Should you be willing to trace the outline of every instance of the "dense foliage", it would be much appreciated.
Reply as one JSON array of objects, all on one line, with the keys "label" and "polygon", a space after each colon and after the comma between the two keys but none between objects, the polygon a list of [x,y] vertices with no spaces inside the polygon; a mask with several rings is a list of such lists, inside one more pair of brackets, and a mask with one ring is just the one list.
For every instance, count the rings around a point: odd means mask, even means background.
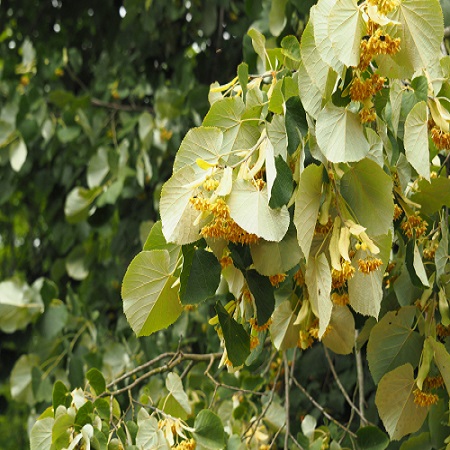
[{"label": "dense foliage", "polygon": [[19,431],[28,418],[32,449],[283,448],[431,449],[449,446],[450,344],[448,210],[450,203],[450,67],[444,40],[443,14],[438,0],[355,0],[211,2],[50,2],[23,1],[2,4],[0,148],[1,255],[0,310],[1,349],[0,426],[7,448],[26,448],[26,433]]}]

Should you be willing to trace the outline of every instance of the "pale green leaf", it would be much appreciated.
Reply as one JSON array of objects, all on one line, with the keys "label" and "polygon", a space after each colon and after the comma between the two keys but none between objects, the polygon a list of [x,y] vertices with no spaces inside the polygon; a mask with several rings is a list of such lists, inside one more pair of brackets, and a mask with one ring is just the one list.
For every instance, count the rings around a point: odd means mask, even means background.
[{"label": "pale green leaf", "polygon": [[426,102],[422,101],[414,106],[408,115],[405,123],[404,140],[405,152],[407,160],[419,174],[429,181],[430,177],[429,145],[428,147],[428,121],[427,106]]},{"label": "pale green leaf", "polygon": [[317,142],[322,152],[327,159],[332,162],[348,162],[359,161],[368,155],[370,148],[369,144],[364,135],[359,116],[345,108],[335,106],[329,102],[319,114],[317,118],[316,131]]},{"label": "pale green leaf", "polygon": [[[387,266],[391,249],[392,238],[390,233],[373,239],[374,243],[380,248],[380,254],[376,256],[383,260],[383,265],[373,272],[365,274],[356,269],[354,276],[348,282],[349,302],[353,309],[360,314],[378,318],[381,303],[383,296],[382,286],[385,267]],[[359,258],[363,259],[367,257],[367,253],[359,249],[352,260],[356,262]]]},{"label": "pale green leaf", "polygon": [[255,51],[264,63],[265,63],[266,59],[266,53],[265,46],[266,40],[264,36],[264,35],[254,28],[252,28],[246,33],[251,37],[252,41],[252,44]]},{"label": "pale green leaf", "polygon": [[403,96],[403,92],[405,91],[405,86],[401,80],[394,80],[390,83],[389,98],[391,109],[391,122],[393,133],[395,138],[397,138],[397,133],[398,131],[401,112],[401,108]]},{"label": "pale green leaf", "polygon": [[417,276],[420,280],[423,285],[424,286],[429,287],[428,277],[427,276],[422,258],[418,247],[416,243],[414,247],[413,265],[415,272]]},{"label": "pale green leaf", "polygon": [[427,70],[433,72],[439,67],[440,47],[443,37],[443,18],[439,0],[402,0],[399,5],[390,17],[395,21],[400,22],[401,25],[386,25],[386,33],[393,38],[401,38],[400,51],[392,56],[382,55],[377,58],[377,63],[382,74],[392,78],[410,78],[417,71]]},{"label": "pale green leaf", "polygon": [[449,249],[448,236],[448,229],[447,220],[444,214],[441,223],[441,239],[439,243],[435,254],[436,276],[436,280],[440,285],[441,281],[441,277],[445,274],[445,267],[449,259],[449,254],[448,247]]},{"label": "pale green leaf", "polygon": [[277,210],[269,208],[268,201],[267,185],[260,190],[250,182],[239,178],[234,184],[232,191],[227,200],[232,219],[242,228],[249,233],[252,233],[269,241],[274,241],[278,242],[283,238],[287,231],[290,221],[289,212],[285,206]]},{"label": "pale green leaf", "polygon": [[131,327],[138,336],[144,336],[167,327],[176,321],[182,312],[182,308],[178,296],[178,289],[172,286],[176,280],[170,269],[170,256],[167,250],[154,250],[140,252],[131,262],[123,279],[122,293],[124,312]]},{"label": "pale green leaf", "polygon": [[328,76],[329,69],[329,65],[322,59],[317,47],[314,34],[314,14],[313,14],[302,34],[301,41],[301,50],[302,62],[312,81],[315,85],[317,89],[322,95],[324,94]]},{"label": "pale green leaf", "polygon": [[194,222],[199,215],[199,211],[194,208],[189,199],[194,196],[195,191],[202,182],[192,166],[188,166],[179,170],[164,184],[161,192],[160,211],[163,234],[168,243],[187,244],[195,241],[200,238],[199,232],[204,224],[200,223],[194,226]]},{"label": "pale green leaf", "polygon": [[364,159],[358,163],[347,172],[344,175],[341,180],[341,194],[350,210],[359,224],[367,228],[367,232],[370,236],[385,235],[392,226],[394,206],[392,195],[392,180],[377,163],[368,159]]},{"label": "pale green leaf", "polygon": [[169,392],[169,395],[172,395],[177,401],[187,414],[191,414],[191,407],[189,403],[189,398],[184,390],[181,378],[176,373],[172,372],[167,375],[166,382],[166,387]]},{"label": "pale green leaf", "polygon": [[310,9],[310,20],[313,20],[314,26],[314,36],[318,51],[322,59],[337,72],[342,73],[343,65],[337,58],[331,42],[328,30],[329,17],[333,7],[336,3],[336,0],[321,0]]},{"label": "pale green leaf", "polygon": [[322,195],[323,165],[318,166],[311,164],[302,172],[295,199],[295,207],[293,220],[297,230],[297,239],[305,257],[308,259],[318,215]]},{"label": "pale green leaf", "polygon": [[16,279],[11,279],[0,282],[0,330],[6,333],[12,333],[18,330],[22,330],[38,316],[44,312],[44,305],[42,299],[34,289],[29,287],[27,284]]},{"label": "pale green leaf", "polygon": [[140,450],[169,450],[170,446],[164,436],[163,430],[159,429],[158,424],[158,420],[154,417],[149,415],[142,407],[138,414],[138,429],[136,437],[136,444]]},{"label": "pale green leaf", "polygon": [[445,386],[450,396],[450,355],[445,347],[442,343],[438,342],[430,336],[426,338],[431,345],[434,350],[434,359],[435,363],[438,368],[440,373],[443,378]]},{"label": "pale green leaf", "polygon": [[80,281],[85,279],[89,274],[89,269],[87,263],[87,256],[83,247],[84,246],[79,245],[72,250],[67,257],[65,261],[66,270],[68,275],[75,280]]},{"label": "pale green leaf", "polygon": [[36,421],[33,426],[31,430],[30,439],[30,450],[51,450],[52,440],[52,430],[54,422],[54,417],[46,417]]},{"label": "pale green leaf", "polygon": [[348,308],[345,306],[334,305],[333,308],[330,323],[330,329],[322,339],[323,344],[337,354],[348,354],[352,352],[355,344],[355,323],[353,315]]},{"label": "pale green leaf", "polygon": [[410,363],[414,369],[418,365],[422,349],[423,339],[417,332],[413,330],[413,325],[416,310],[415,306],[408,306],[396,311],[388,312],[372,329],[368,343],[367,350],[367,357],[371,374],[375,382],[378,383],[384,374],[406,363]]},{"label": "pale green leaf", "polygon": [[9,152],[10,164],[12,168],[15,172],[19,172],[26,160],[28,152],[27,147],[23,139],[20,137],[11,143],[9,148]]},{"label": "pale green leaf", "polygon": [[405,364],[384,375],[381,380],[378,387],[375,400],[380,416],[389,435],[392,440],[399,440],[407,434],[416,432],[422,425],[428,413],[428,409],[415,404],[413,392],[415,388],[415,382],[413,368],[410,364]]},{"label": "pale green leaf", "polygon": [[280,115],[274,115],[271,122],[266,124],[267,135],[274,149],[274,156],[281,155],[285,161],[287,157],[287,137],[286,133],[285,120],[284,116]]},{"label": "pale green leaf", "polygon": [[10,383],[11,397],[16,401],[26,403],[30,405],[34,404],[34,397],[32,387],[32,369],[39,364],[39,358],[33,354],[28,355],[22,355],[15,363],[10,375]]},{"label": "pale green leaf", "polygon": [[366,131],[367,139],[369,143],[370,147],[369,154],[366,156],[370,159],[375,161],[382,169],[384,165],[383,148],[383,143],[380,136],[371,128],[367,128]]},{"label": "pale green leaf", "polygon": [[293,60],[298,62],[301,60],[300,47],[298,40],[295,36],[289,35],[283,38],[281,42],[282,51],[283,55],[284,55]]},{"label": "pale green leaf", "polygon": [[86,189],[82,187],[76,187],[70,191],[66,199],[64,207],[64,211],[66,218],[69,223],[76,223],[88,218],[91,205],[94,201],[103,191],[102,187],[98,187],[91,189]]},{"label": "pale green leaf", "polygon": [[306,112],[316,119],[318,115],[322,108],[322,97],[323,93],[316,85],[306,69],[303,63],[304,62],[300,62],[298,73],[298,81],[299,95],[303,106]]},{"label": "pale green leaf", "polygon": [[[221,151],[223,155],[234,150],[250,149],[255,145],[260,135],[258,124],[260,116],[259,108],[252,109],[248,114],[245,114],[245,104],[240,97],[225,98],[217,101],[212,105],[203,122],[203,127],[219,127],[223,132],[223,141]],[[245,121],[243,117],[245,115]]]},{"label": "pale green leaf", "polygon": [[289,299],[279,304],[275,309],[272,316],[272,323],[270,327],[270,333],[273,344],[277,350],[287,350],[285,349],[296,347],[298,341],[300,326],[294,324],[296,317],[294,314]]},{"label": "pale green leaf", "polygon": [[365,33],[366,27],[361,11],[358,7],[356,0],[340,0],[335,3],[331,10],[329,17],[329,24],[328,31],[332,46],[338,59],[346,66],[356,66],[359,64],[360,50],[360,45],[361,39]]},{"label": "pale green leaf", "polygon": [[140,141],[143,142],[147,141],[150,137],[154,126],[154,119],[152,115],[146,111],[139,116],[138,127],[138,132]]},{"label": "pale green leaf", "polygon": [[333,304],[330,298],[331,288],[331,271],[326,257],[324,253],[321,253],[317,256],[310,256],[308,260],[305,276],[305,280],[308,291],[312,309],[314,313],[319,319],[319,338],[322,338],[330,322]]},{"label": "pale green leaf", "polygon": [[88,164],[87,175],[87,183],[89,188],[91,189],[100,185],[108,173],[109,172],[108,151],[107,147],[99,147],[95,155],[91,157]]},{"label": "pale green leaf", "polygon": [[279,36],[283,30],[285,26],[287,21],[285,13],[285,9],[287,0],[272,0],[271,5],[269,16],[269,30],[273,36]]},{"label": "pale green leaf", "polygon": [[412,201],[421,205],[420,212],[426,215],[430,215],[438,211],[443,206],[450,207],[450,180],[446,177],[441,176],[437,178],[432,178],[429,182],[425,180],[421,180],[417,181],[418,189],[411,197]]},{"label": "pale green leaf", "polygon": [[174,173],[186,166],[192,167],[197,175],[205,171],[197,165],[197,160],[200,159],[210,164],[215,165],[219,163],[226,164],[227,158],[221,161],[222,153],[223,133],[219,128],[213,127],[200,127],[189,130],[184,138],[176,155],[173,168]]},{"label": "pale green leaf", "polygon": [[261,274],[266,276],[270,276],[286,272],[295,266],[299,262],[302,257],[302,253],[297,240],[295,229],[290,228],[286,234],[280,242],[271,242],[260,239],[257,243],[250,246],[254,268]]}]

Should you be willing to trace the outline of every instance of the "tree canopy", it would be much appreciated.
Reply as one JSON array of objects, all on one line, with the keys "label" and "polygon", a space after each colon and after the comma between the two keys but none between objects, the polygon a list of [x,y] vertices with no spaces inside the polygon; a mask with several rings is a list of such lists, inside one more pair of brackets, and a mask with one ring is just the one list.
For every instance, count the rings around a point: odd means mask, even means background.
[{"label": "tree canopy", "polygon": [[449,438],[450,346],[448,209],[450,205],[450,68],[445,29],[450,3],[433,0],[380,0],[164,1],[41,2],[0,2],[0,264],[0,428],[6,449],[53,450],[83,448],[108,449],[199,448],[404,449],[447,448]]}]

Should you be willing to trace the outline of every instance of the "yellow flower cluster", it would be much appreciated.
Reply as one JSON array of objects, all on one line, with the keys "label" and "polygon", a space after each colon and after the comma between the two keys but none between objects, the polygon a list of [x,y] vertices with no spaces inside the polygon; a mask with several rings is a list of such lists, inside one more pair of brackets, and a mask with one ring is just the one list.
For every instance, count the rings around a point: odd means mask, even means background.
[{"label": "yellow flower cluster", "polygon": [[305,350],[310,347],[311,347],[314,342],[314,338],[310,335],[308,331],[303,331],[302,329],[299,333],[299,338],[297,342],[297,345],[300,349]]},{"label": "yellow flower cluster", "polygon": [[282,283],[286,278],[286,274],[275,274],[277,275],[270,276],[269,279],[272,285],[273,286],[278,287],[280,283]]},{"label": "yellow flower cluster", "polygon": [[260,342],[258,336],[251,336],[250,339],[250,350],[252,350],[256,348],[259,344]]},{"label": "yellow flower cluster", "polygon": [[216,239],[224,239],[234,243],[247,244],[256,243],[259,238],[254,234],[249,233],[244,230],[231,218],[228,206],[224,200],[220,198],[215,199],[213,202],[205,198],[197,197],[190,198],[190,200],[196,210],[211,212],[214,217],[213,219],[209,224],[202,228],[201,233],[204,237],[208,237]]},{"label": "yellow flower cluster", "polygon": [[400,50],[400,38],[392,39],[388,34],[384,34],[382,29],[378,28],[373,34],[366,39],[362,39],[360,46],[360,61],[358,68],[362,71],[366,70],[374,57],[378,55],[394,55]]},{"label": "yellow flower cluster", "polygon": [[436,333],[440,338],[444,338],[450,336],[450,327],[447,327],[441,324],[438,324],[436,327]]},{"label": "yellow flower cluster", "polygon": [[349,297],[348,293],[345,293],[341,294],[334,292],[336,293],[331,294],[331,299],[333,303],[334,304],[340,306],[345,306],[345,305],[349,304]]},{"label": "yellow flower cluster", "polygon": [[441,387],[444,383],[443,377],[441,375],[437,375],[439,376],[431,377],[427,376],[424,381],[424,386],[429,389],[436,389]]},{"label": "yellow flower cluster", "polygon": [[432,139],[437,149],[442,150],[449,150],[450,148],[450,133],[442,131],[439,127],[435,126],[433,127],[432,127],[430,132],[431,136]]},{"label": "yellow flower cluster", "polygon": [[209,178],[204,181],[203,186],[204,189],[209,192],[215,190],[218,186],[220,181]]},{"label": "yellow flower cluster", "polygon": [[415,231],[416,238],[418,238],[425,234],[428,224],[425,220],[423,220],[416,212],[416,214],[409,216],[407,220],[402,223],[401,227],[407,237],[411,239]]},{"label": "yellow flower cluster", "polygon": [[439,398],[436,394],[433,394],[428,392],[424,392],[419,389],[415,389],[413,392],[414,396],[414,403],[422,407],[424,407],[432,405],[438,402]]},{"label": "yellow flower cluster", "polygon": [[272,319],[270,317],[269,319],[266,323],[262,325],[258,325],[257,321],[255,318],[251,318],[249,321],[250,325],[251,325],[253,330],[258,331],[258,332],[267,330],[272,323]]},{"label": "yellow flower cluster", "polygon": [[394,211],[393,220],[395,221],[399,219],[403,213],[403,209],[401,208],[396,204],[394,206]]},{"label": "yellow flower cluster", "polygon": [[380,14],[385,15],[386,15],[395,9],[399,4],[399,0],[367,0],[368,4],[370,5],[377,6],[377,8]]},{"label": "yellow flower cluster", "polygon": [[196,446],[196,443],[194,439],[190,439],[188,440],[184,440],[174,447],[171,447],[175,450],[195,450]]},{"label": "yellow flower cluster", "polygon": [[331,217],[332,216],[330,216],[327,223],[324,225],[323,225],[318,222],[316,224],[314,232],[315,235],[324,235],[328,233],[331,229],[333,226],[333,221]]},{"label": "yellow flower cluster", "polygon": [[231,257],[229,256],[225,256],[221,258],[219,262],[220,262],[222,269],[226,268],[227,267],[232,265],[233,263],[233,261]]},{"label": "yellow flower cluster", "polygon": [[433,244],[423,250],[423,257],[428,260],[433,260],[435,256],[437,248],[437,244]]},{"label": "yellow flower cluster", "polygon": [[369,78],[364,80],[363,80],[358,76],[353,79],[350,89],[350,96],[353,101],[357,101],[362,102],[367,99],[371,97],[381,90],[385,82],[386,82],[386,78],[382,77],[375,73]]},{"label": "yellow flower cluster", "polygon": [[[309,335],[313,338],[317,340],[319,337],[319,321],[316,319],[312,324],[308,331]],[[333,329],[331,325],[328,325],[322,337],[324,337]]]},{"label": "yellow flower cluster", "polygon": [[295,282],[298,286],[304,286],[305,284],[305,280],[304,275],[301,269],[300,269],[294,274],[293,278]]},{"label": "yellow flower cluster", "polygon": [[368,274],[376,270],[383,264],[382,260],[378,258],[369,257],[365,259],[358,259],[358,267],[359,271],[365,274]]},{"label": "yellow flower cluster", "polygon": [[367,123],[374,122],[376,119],[376,113],[374,108],[368,108],[364,107],[359,113],[361,123]]},{"label": "yellow flower cluster", "polygon": [[349,261],[344,261],[341,265],[341,270],[332,269],[332,286],[335,290],[345,285],[348,280],[353,277],[355,272],[355,268],[351,264]]}]

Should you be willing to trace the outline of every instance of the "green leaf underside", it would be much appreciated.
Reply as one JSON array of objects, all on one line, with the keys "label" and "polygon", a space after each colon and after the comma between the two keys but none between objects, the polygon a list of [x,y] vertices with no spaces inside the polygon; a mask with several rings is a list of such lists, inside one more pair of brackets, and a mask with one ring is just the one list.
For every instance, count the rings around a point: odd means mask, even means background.
[{"label": "green leaf underside", "polygon": [[222,305],[218,302],[216,305],[216,311],[218,315],[219,322],[222,329],[226,349],[228,358],[235,367],[242,366],[250,353],[250,337],[242,325],[238,323],[230,316]]},{"label": "green leaf underside", "polygon": [[431,337],[426,338],[430,343],[434,351],[434,360],[444,381],[445,386],[448,394],[450,395],[450,356],[446,348],[442,343],[438,342]]},{"label": "green leaf underside", "polygon": [[361,160],[368,155],[370,148],[369,144],[363,133],[363,128],[359,116],[345,108],[337,107],[329,102],[319,114],[317,118],[316,131],[317,142],[322,153],[328,160],[335,163],[342,162],[352,162]]},{"label": "green leaf underside", "polygon": [[180,376],[172,372],[167,375],[166,382],[166,387],[169,392],[169,395],[173,396],[174,398],[179,404],[187,414],[191,414],[191,407],[189,403],[189,399],[185,391],[184,391],[182,382]]},{"label": "green leaf underside", "polygon": [[297,345],[300,328],[300,326],[294,324],[296,317],[293,312],[290,301],[286,300],[281,303],[275,310],[273,314],[273,320],[270,329],[270,333],[273,344],[277,350],[284,350],[295,347]]},{"label": "green leaf underside", "polygon": [[405,124],[405,136],[404,138],[405,154],[408,161],[419,174],[429,181],[430,177],[430,168],[428,142],[428,122],[427,105],[425,101],[423,101],[416,104],[412,109],[408,115]]},{"label": "green leaf underside", "polygon": [[255,299],[258,325],[262,326],[269,320],[274,310],[275,302],[273,286],[271,284],[268,278],[261,275],[255,270],[247,270],[245,276],[249,288]]},{"label": "green leaf underside", "polygon": [[193,255],[192,264],[190,268],[186,286],[180,293],[180,296],[182,304],[198,304],[214,296],[220,282],[221,266],[216,257],[213,253],[202,249],[196,249]]},{"label": "green leaf underside", "polygon": [[325,254],[321,252],[318,256],[309,256],[305,277],[306,283],[310,297],[311,306],[314,313],[319,319],[319,338],[321,338],[325,332],[330,322],[333,305],[330,298],[332,278],[329,265]]},{"label": "green leaf underside", "polygon": [[30,450],[50,450],[52,443],[52,429],[55,421],[53,417],[47,417],[37,421],[33,426],[30,437]]},{"label": "green leaf underside", "polygon": [[330,323],[331,328],[322,339],[323,344],[337,354],[348,354],[352,352],[355,342],[355,323],[354,318],[348,307],[344,306],[334,305],[333,308]]},{"label": "green leaf underside", "polygon": [[279,242],[286,233],[290,220],[289,213],[285,205],[279,209],[273,209],[269,207],[267,187],[265,186],[260,190],[249,181],[239,179],[234,182],[232,191],[226,200],[230,210],[230,217],[242,228],[249,233],[251,233],[263,238],[268,241],[274,241]]},{"label": "green leaf underside", "polygon": [[293,220],[297,230],[297,239],[305,257],[308,259],[320,206],[322,191],[323,165],[317,166],[311,163],[303,172],[301,176],[295,200],[295,207]]},{"label": "green leaf underside", "polygon": [[416,432],[422,425],[428,413],[428,408],[419,406],[414,403],[414,398],[413,391],[415,388],[415,383],[413,367],[409,363],[398,367],[385,375],[380,381],[377,391],[375,400],[380,416],[389,435],[392,440],[399,440],[407,434]]},{"label": "green leaf underside", "polygon": [[392,225],[392,220],[394,208],[392,196],[392,180],[377,163],[369,159],[364,159],[358,163],[346,173],[344,175],[341,180],[341,193],[348,206],[350,211],[354,214],[358,223],[367,228],[367,232],[369,236],[377,236],[386,234]]},{"label": "green leaf underside", "polygon": [[421,206],[420,212],[428,216],[438,211],[441,207],[446,206],[450,207],[450,179],[442,177],[438,177],[429,181],[421,180],[418,183],[418,190],[412,195],[412,199],[415,203],[419,203]]},{"label": "green leaf underside", "polygon": [[388,312],[372,329],[367,348],[367,356],[371,373],[375,383],[378,383],[384,374],[406,363],[410,363],[414,369],[419,363],[423,342],[423,338],[416,332],[412,328],[416,310],[415,306],[408,306],[396,311]]},{"label": "green leaf underside", "polygon": [[171,325],[180,316],[182,309],[178,296],[177,288],[172,287],[176,279],[169,270],[170,258],[168,250],[155,250],[153,251],[144,251],[138,254],[130,264],[123,280],[122,295],[124,306],[124,312],[134,332],[139,336],[147,335]]},{"label": "green leaf underside", "polygon": [[197,443],[208,449],[222,449],[225,444],[224,440],[225,440],[224,428],[221,419],[216,414],[209,410],[203,409],[205,410],[200,411],[196,417],[194,424],[194,428],[193,435]]}]

